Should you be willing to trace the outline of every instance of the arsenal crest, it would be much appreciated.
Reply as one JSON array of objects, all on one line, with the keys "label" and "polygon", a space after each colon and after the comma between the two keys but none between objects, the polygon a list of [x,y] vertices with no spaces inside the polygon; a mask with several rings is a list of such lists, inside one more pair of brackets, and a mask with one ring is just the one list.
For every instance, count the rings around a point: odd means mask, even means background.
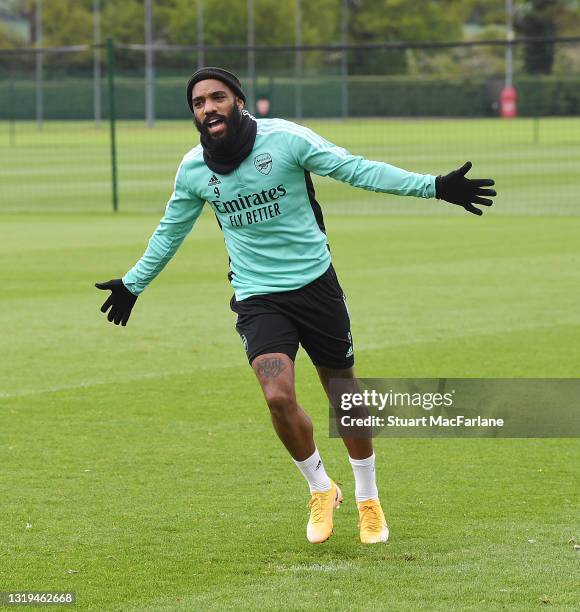
[{"label": "arsenal crest", "polygon": [[257,170],[262,174],[267,175],[270,173],[272,166],[272,157],[268,152],[263,154],[257,155],[254,159],[254,164]]}]

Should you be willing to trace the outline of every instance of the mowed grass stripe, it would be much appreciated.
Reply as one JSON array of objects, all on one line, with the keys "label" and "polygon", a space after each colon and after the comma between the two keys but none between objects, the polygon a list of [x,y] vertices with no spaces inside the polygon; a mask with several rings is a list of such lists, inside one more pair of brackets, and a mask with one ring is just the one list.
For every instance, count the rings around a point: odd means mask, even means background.
[{"label": "mowed grass stripe", "polygon": [[[325,547],[313,547],[304,542],[304,486],[273,435],[254,382],[245,370],[228,381],[236,386],[235,396],[225,387],[221,373],[208,374],[202,408],[190,392],[191,381],[179,380],[169,389],[149,381],[136,396],[133,384],[120,384],[83,394],[83,411],[79,411],[79,394],[67,391],[50,398],[28,398],[9,403],[13,417],[2,435],[8,443],[1,451],[10,454],[3,539],[11,555],[5,569],[8,580],[47,580],[76,589],[80,609],[187,609],[206,601],[209,609],[305,608],[321,599],[321,608],[360,609],[360,602],[397,609],[429,602],[427,609],[507,605],[536,607],[545,594],[557,605],[574,606],[575,554],[567,543],[577,514],[568,486],[580,454],[576,441],[456,441],[377,440],[377,450],[384,458],[377,470],[393,532],[391,545],[366,549],[356,542],[356,512],[352,498],[352,474],[340,442],[319,437],[328,468],[343,483],[347,498],[336,520],[336,534]],[[320,433],[326,425],[320,391],[310,382],[299,389]],[[44,437],[42,448],[27,433],[41,425]]]},{"label": "mowed grass stripe", "polygon": [[[355,153],[382,160],[420,172],[440,173],[449,171],[470,158],[476,164],[472,175],[498,177],[497,214],[512,213],[550,214],[556,208],[570,214],[579,214],[574,192],[580,185],[571,160],[580,154],[580,122],[577,118],[541,120],[541,141],[536,145],[528,138],[532,124],[529,120],[508,121],[494,120],[381,120],[317,121],[305,122],[328,138]],[[110,210],[109,144],[106,129],[97,130],[89,123],[59,122],[38,133],[32,125],[17,125],[16,146],[10,147],[8,140],[0,144],[3,167],[0,194],[2,211],[33,210]],[[197,136],[190,122],[161,122],[152,130],[135,123],[120,122],[118,132],[119,181],[121,208],[125,210],[161,210],[171,193],[174,174],[181,157],[197,143]],[[342,209],[332,204],[345,198],[341,185],[329,187],[322,183],[321,196],[331,213]],[[399,214],[401,205],[379,211],[374,200],[357,195],[362,213],[367,205],[374,213]],[[416,208],[412,214],[431,214],[432,210]],[[518,184],[522,189],[510,190],[509,184]],[[94,178],[103,182],[101,187],[95,186]]]},{"label": "mowed grass stripe", "polygon": [[[500,326],[493,328],[488,324],[484,328],[472,326],[468,334],[462,333],[463,327],[448,328],[431,324],[423,327],[417,324],[414,337],[403,334],[389,321],[376,326],[374,330],[380,341],[364,334],[355,337],[358,370],[370,378],[373,371],[380,377],[408,377],[412,374],[418,377],[480,377],[483,368],[487,377],[503,378],[508,370],[513,378],[526,377],[549,378],[576,377],[577,365],[580,361],[580,324],[570,316],[568,322],[559,318],[559,323],[517,322],[510,327]],[[11,377],[13,383],[21,386],[11,391],[0,391],[0,401],[36,395],[53,394],[74,390],[90,392],[91,388],[106,385],[130,384],[140,385],[142,381],[158,380],[160,385],[164,383],[170,384],[179,379],[204,378],[208,369],[222,371],[225,380],[229,375],[224,370],[239,371],[243,355],[224,333],[221,338],[215,338],[225,349],[230,345],[229,358],[211,359],[211,352],[203,365],[194,359],[187,362],[188,369],[172,370],[165,366],[139,372],[133,370],[124,374],[117,369],[106,372],[89,371],[83,363],[76,381],[68,384],[54,383],[54,378],[36,379]],[[518,361],[517,357],[528,344],[530,336],[536,337],[532,345],[545,347],[549,343],[554,349],[538,351],[532,359],[524,358]],[[300,370],[307,373],[311,368],[306,355],[300,351],[297,361]],[[458,365],[455,356],[458,352],[464,355],[464,362]],[[376,371],[376,363],[389,365],[384,371]],[[56,346],[44,352],[45,356],[55,353]],[[111,351],[117,347],[112,343],[106,343],[104,349],[108,344]],[[407,324],[404,320],[398,318],[398,326]],[[75,368],[71,367],[67,373],[74,376]],[[190,347],[183,348],[195,353],[199,352]],[[229,326],[225,329],[229,335],[233,333]],[[159,339],[149,336],[149,342]],[[565,347],[564,351],[556,350],[559,346]],[[179,363],[171,363],[171,367],[177,367]]]},{"label": "mowed grass stripe", "polygon": [[[231,290],[225,278],[227,260],[221,235],[210,215],[202,218],[174,260],[138,301],[130,326],[122,329],[108,325],[97,310],[105,296],[92,287],[94,281],[122,275],[140,255],[157,220],[153,217],[107,217],[58,219],[48,216],[37,221],[14,216],[5,246],[8,257],[14,244],[18,254],[4,276],[2,327],[6,329],[1,391],[6,394],[54,388],[59,385],[72,385],[155,372],[204,369],[243,362],[243,353],[233,326],[235,318],[228,306]],[[528,344],[520,332],[532,333],[541,347],[543,335],[557,334],[560,342],[548,342],[541,349],[554,358],[559,357],[568,375],[574,368],[575,345],[570,341],[580,320],[577,309],[579,260],[576,219],[495,219],[491,218],[404,219],[377,217],[369,220],[334,218],[327,225],[335,261],[351,309],[356,347],[359,352],[479,337],[515,335],[511,366],[520,371],[520,359],[532,366],[539,357],[536,346]],[[119,359],[103,359],[111,350]],[[389,362],[389,371],[398,366],[396,360]],[[491,355],[485,363],[493,366]]]},{"label": "mowed grass stripe", "polygon": [[[311,413],[328,473],[342,483],[346,499],[336,518],[336,535],[323,547],[314,547],[305,542],[307,488],[273,432],[261,392],[245,360],[228,305],[231,290],[225,278],[227,256],[214,218],[207,211],[170,265],[138,301],[128,328],[110,326],[98,310],[106,295],[93,288],[93,282],[121,275],[141,254],[160,215],[2,215],[0,250],[5,261],[0,316],[2,343],[0,378],[2,497],[0,503],[3,579],[8,588],[31,589],[43,585],[77,592],[78,610],[362,610],[535,609],[549,604],[564,611],[577,608],[577,555],[568,540],[578,535],[577,467],[580,459],[578,440],[377,440],[377,475],[393,536],[389,546],[363,547],[358,542],[352,473],[340,440],[328,440],[327,404],[313,367],[301,350],[296,365],[299,402]],[[447,217],[327,216],[327,226],[333,257],[351,310],[359,376],[478,377],[576,377],[580,358],[578,218],[502,217],[491,212],[480,219],[455,210]]]}]

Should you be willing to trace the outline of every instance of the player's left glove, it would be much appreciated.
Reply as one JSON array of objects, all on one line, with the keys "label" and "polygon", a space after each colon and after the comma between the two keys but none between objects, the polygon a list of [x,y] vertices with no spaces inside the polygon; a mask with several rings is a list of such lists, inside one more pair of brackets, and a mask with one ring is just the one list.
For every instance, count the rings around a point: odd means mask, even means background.
[{"label": "player's left glove", "polygon": [[488,206],[492,206],[493,202],[490,198],[497,195],[495,190],[482,188],[492,186],[496,183],[491,179],[468,179],[465,175],[472,168],[472,164],[469,160],[460,168],[444,176],[437,176],[435,185],[436,189],[436,197],[445,201],[462,206],[465,210],[479,216],[483,214],[482,210],[476,208],[473,204]]},{"label": "player's left glove", "polygon": [[101,312],[105,313],[110,309],[107,318],[116,325],[126,326],[128,320],[132,309],[138,297],[129,291],[120,278],[101,283],[95,283],[95,287],[102,290],[110,290],[111,294],[103,304],[101,308]]}]

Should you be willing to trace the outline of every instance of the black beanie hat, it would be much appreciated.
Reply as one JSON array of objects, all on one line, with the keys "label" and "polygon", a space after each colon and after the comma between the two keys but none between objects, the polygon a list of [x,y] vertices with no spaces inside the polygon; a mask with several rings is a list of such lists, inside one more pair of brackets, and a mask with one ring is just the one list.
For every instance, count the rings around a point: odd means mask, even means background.
[{"label": "black beanie hat", "polygon": [[237,76],[227,70],[217,67],[205,67],[196,71],[190,78],[187,85],[187,101],[192,114],[194,111],[191,96],[192,90],[195,84],[200,81],[208,79],[216,79],[226,84],[236,95],[238,97],[242,99],[245,104],[247,98],[241,88],[241,84]]}]

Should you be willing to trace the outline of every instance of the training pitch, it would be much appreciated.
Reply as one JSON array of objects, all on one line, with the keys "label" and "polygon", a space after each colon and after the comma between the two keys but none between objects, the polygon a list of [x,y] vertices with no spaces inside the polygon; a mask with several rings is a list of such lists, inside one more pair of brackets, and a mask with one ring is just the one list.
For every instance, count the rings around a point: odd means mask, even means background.
[{"label": "training pitch", "polygon": [[[98,310],[104,297],[92,283],[120,276],[140,256],[169,196],[177,163],[193,137],[191,125],[119,126],[121,213],[110,213],[106,125],[97,133],[87,125],[47,126],[41,135],[30,126],[17,126],[14,146],[2,143],[0,248],[3,264],[0,318],[2,340],[0,368],[1,590],[76,591],[78,610],[490,610],[577,609],[580,585],[574,538],[580,543],[578,484],[580,446],[577,440],[376,440],[378,485],[392,534],[389,545],[359,545],[352,473],[341,441],[328,438],[327,406],[314,370],[301,351],[297,360],[298,399],[313,418],[318,444],[330,476],[342,483],[346,501],[335,516],[335,534],[324,546],[311,546],[306,539],[308,487],[276,438],[259,388],[247,364],[228,304],[227,257],[215,219],[205,212],[173,261],[138,300],[127,328],[111,326]],[[438,201],[395,198],[318,182],[335,264],[350,304],[357,373],[362,377],[578,377],[580,359],[578,172],[571,176],[571,152],[580,150],[577,124],[560,125],[549,136],[543,120],[536,145],[533,122],[455,122],[416,122],[389,123],[380,140],[371,128],[381,122],[311,123],[317,130],[352,151],[424,172],[447,172],[471,158],[476,176],[494,176],[500,197],[481,219]]]},{"label": "training pitch", "polygon": [[[474,164],[470,177],[494,177],[498,185],[495,215],[580,215],[578,160],[580,156],[580,117],[506,120],[492,119],[423,120],[415,119],[310,121],[304,122],[325,137],[357,154],[421,173],[442,174],[457,168],[470,159]],[[0,121],[0,158],[2,163],[0,189],[1,211],[106,212],[111,210],[111,160],[109,126],[105,121],[98,130],[91,122],[46,122],[40,133],[35,123],[18,122],[13,125]],[[151,130],[139,122],[118,122],[116,132],[116,155],[120,211],[127,212],[162,212],[173,186],[173,178],[182,156],[199,141],[192,122],[164,121]],[[317,192],[327,214],[396,214],[401,215],[448,214],[432,201],[411,201],[399,198],[380,199],[373,193],[344,186],[329,179],[318,179]]]}]

